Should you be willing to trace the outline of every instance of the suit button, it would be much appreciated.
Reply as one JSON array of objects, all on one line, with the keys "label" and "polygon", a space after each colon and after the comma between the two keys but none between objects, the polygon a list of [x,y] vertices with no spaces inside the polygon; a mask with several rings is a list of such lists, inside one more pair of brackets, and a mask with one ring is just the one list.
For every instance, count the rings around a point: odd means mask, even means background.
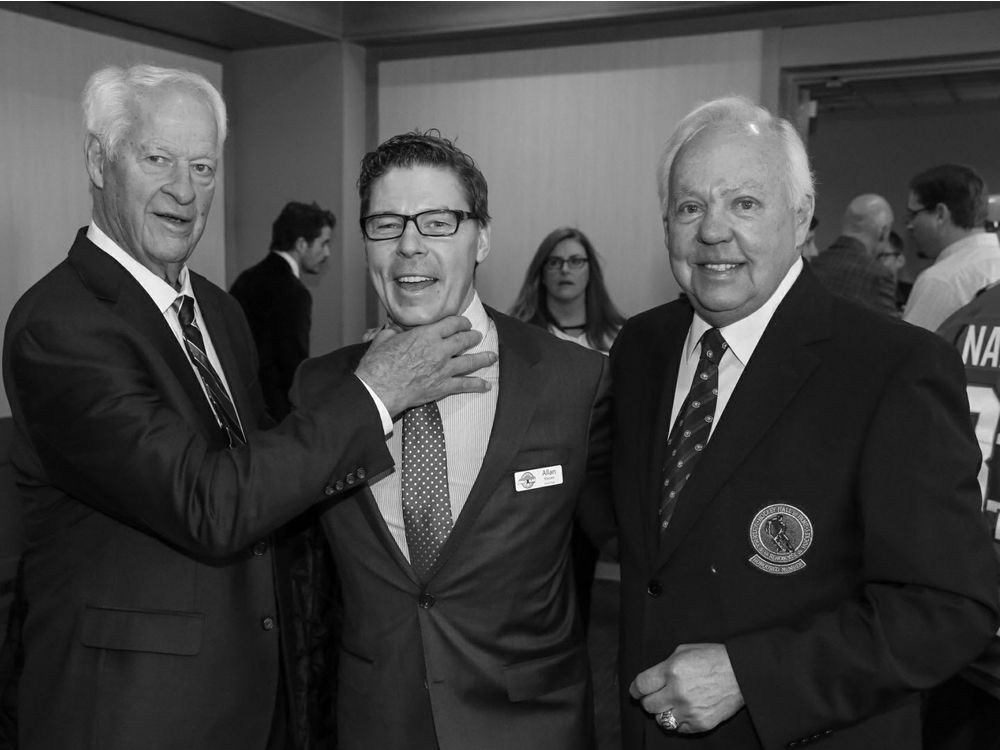
[{"label": "suit button", "polygon": [[335,490],[334,491],[334,487],[328,485],[328,486],[324,487],[324,493],[326,496],[330,496],[334,494]]},{"label": "suit button", "polygon": [[366,477],[366,471],[363,467],[359,467],[355,473],[358,479],[363,481]]},{"label": "suit button", "polygon": [[353,485],[356,481],[355,475],[353,473],[349,473],[346,477],[346,481],[347,485]]},{"label": "suit button", "polygon": [[425,609],[429,609],[433,607],[435,603],[435,599],[431,594],[423,593],[419,598],[418,603],[421,608]]},{"label": "suit button", "polygon": [[663,590],[661,583],[656,579],[650,581],[647,587],[647,594],[652,597],[655,598],[659,597],[662,594]]},{"label": "suit button", "polygon": [[269,616],[265,616],[267,617],[262,618],[261,623],[263,630],[268,631],[273,630],[275,624],[273,618]]},{"label": "suit button", "polygon": [[252,551],[255,556],[260,556],[264,555],[267,549],[267,543],[264,541],[260,541],[253,545]]},{"label": "suit button", "polygon": [[345,488],[345,484],[342,480],[338,480],[335,484],[335,488],[338,492],[343,490]]}]

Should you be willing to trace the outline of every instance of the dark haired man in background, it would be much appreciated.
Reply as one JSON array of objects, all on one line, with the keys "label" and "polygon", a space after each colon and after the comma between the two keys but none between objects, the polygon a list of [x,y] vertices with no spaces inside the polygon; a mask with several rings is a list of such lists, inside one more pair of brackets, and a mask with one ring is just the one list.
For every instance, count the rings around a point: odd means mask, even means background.
[{"label": "dark haired man in background", "polygon": [[318,274],[330,254],[331,233],[336,223],[335,215],[313,203],[288,202],[273,224],[270,251],[262,261],[242,272],[229,291],[240,303],[248,320],[258,352],[260,378],[266,404],[273,419],[281,421],[289,412],[288,391],[298,365],[309,356],[312,302],[312,296],[301,278],[302,273]]},{"label": "dark haired man in background", "polygon": [[905,321],[934,331],[954,312],[972,300],[979,291],[1000,279],[1000,242],[996,234],[985,232],[988,202],[988,192],[983,178],[971,167],[946,163],[922,172],[911,180],[907,206],[907,227],[916,245],[918,256],[935,259],[934,264],[917,276],[903,315]]}]

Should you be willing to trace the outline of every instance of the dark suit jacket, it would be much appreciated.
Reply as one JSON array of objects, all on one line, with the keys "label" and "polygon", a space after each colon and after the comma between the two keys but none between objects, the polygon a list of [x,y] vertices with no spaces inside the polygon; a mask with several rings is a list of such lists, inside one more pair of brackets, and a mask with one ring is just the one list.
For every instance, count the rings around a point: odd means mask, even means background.
[{"label": "dark suit jacket", "polygon": [[267,408],[275,420],[282,420],[290,410],[288,391],[299,364],[309,356],[309,341],[311,325],[312,298],[307,288],[295,275],[285,259],[271,251],[265,259],[240,274],[229,291],[239,302],[247,318],[258,351],[260,380]]},{"label": "dark suit jacket", "polygon": [[23,635],[25,657],[19,695],[22,750],[246,749],[264,748],[276,699],[280,629],[269,535],[281,525],[336,492],[334,485],[346,475],[382,470],[390,463],[375,407],[358,380],[344,379],[323,400],[268,433],[254,430],[266,418],[257,384],[252,339],[237,305],[227,294],[193,273],[192,284],[247,433],[248,447],[228,451],[190,364],[163,317],[141,286],[113,259],[90,243],[81,229],[67,259],[21,297],[7,323],[2,369],[17,431],[12,457],[23,494],[26,536],[25,587],[28,609]]},{"label": "dark suit jacket", "polygon": [[[341,579],[345,605],[338,692],[339,750],[527,750],[585,750],[593,744],[591,687],[585,642],[575,600],[569,543],[574,513],[595,537],[611,512],[600,507],[607,499],[607,358],[491,310],[499,338],[499,392],[494,424],[482,469],[428,582],[422,584],[400,552],[366,484],[329,509],[323,518]],[[350,372],[363,347],[355,346],[304,363],[293,389],[293,401],[310,408]],[[563,484],[516,492],[514,472],[559,465],[563,468]]]},{"label": "dark suit jacket", "polygon": [[864,245],[857,239],[841,235],[833,244],[810,262],[809,267],[824,286],[831,292],[869,308],[896,317],[900,314],[896,304],[896,285],[893,273],[877,259],[870,256]]},{"label": "dark suit jacket", "polygon": [[[686,300],[668,304],[630,319],[612,351],[615,412],[614,489],[621,536],[622,594],[622,688],[684,643],[725,643],[747,706],[706,735],[687,736],[661,731],[637,703],[623,696],[623,745],[630,750],[677,747],[735,750],[777,750],[817,740],[817,747],[848,750],[920,748],[918,691],[943,680],[983,649],[998,624],[992,553],[979,518],[978,449],[971,428],[961,363],[948,345],[926,332],[846,303],[827,293],[806,268],[774,314],[683,493],[664,539],[659,541],[656,520],[661,469],[679,357],[693,312]],[[764,545],[754,518],[772,505],[784,506],[789,527],[797,510],[813,534],[801,569],[761,568],[751,562]]]}]

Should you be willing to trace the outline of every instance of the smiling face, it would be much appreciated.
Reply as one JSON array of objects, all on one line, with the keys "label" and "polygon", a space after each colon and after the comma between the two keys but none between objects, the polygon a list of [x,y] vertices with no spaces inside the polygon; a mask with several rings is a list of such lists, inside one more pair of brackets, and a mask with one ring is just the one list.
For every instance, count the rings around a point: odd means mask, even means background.
[{"label": "smiling face", "polygon": [[672,270],[678,282],[702,317],[716,327],[726,326],[751,314],[768,300],[799,255],[797,248],[805,240],[812,212],[811,201],[797,211],[791,206],[785,185],[787,158],[775,136],[756,133],[745,128],[709,126],[692,138],[678,153],[670,173],[670,200],[665,223],[666,239]]},{"label": "smiling face", "polygon": [[205,100],[187,89],[165,86],[139,97],[133,109],[134,120],[116,156],[109,158],[95,137],[90,136],[87,145],[88,171],[94,187],[94,219],[103,231],[122,248],[147,268],[173,285],[180,269],[193,251],[203,232],[214,193],[218,158],[217,127],[211,107]]},{"label": "smiling face", "polygon": [[[404,329],[437,321],[450,315],[460,314],[472,300],[475,268],[489,253],[489,230],[473,218],[462,221],[456,234],[446,237],[425,237],[419,234],[413,221],[407,222],[402,237],[390,240],[364,240],[370,279],[390,318],[396,325]],[[471,210],[453,171],[426,166],[416,166],[411,168],[393,168],[377,179],[372,186],[368,214],[392,213],[410,215],[434,209]]]},{"label": "smiling face", "polygon": [[[570,302],[585,294],[589,278],[589,266],[585,262],[580,268],[572,269],[565,262],[558,268],[550,268],[547,264],[543,269],[543,283],[550,298],[563,302]],[[567,238],[556,244],[550,253],[548,259],[559,259],[564,261],[573,258],[586,260],[588,256],[585,249],[577,239]]]}]

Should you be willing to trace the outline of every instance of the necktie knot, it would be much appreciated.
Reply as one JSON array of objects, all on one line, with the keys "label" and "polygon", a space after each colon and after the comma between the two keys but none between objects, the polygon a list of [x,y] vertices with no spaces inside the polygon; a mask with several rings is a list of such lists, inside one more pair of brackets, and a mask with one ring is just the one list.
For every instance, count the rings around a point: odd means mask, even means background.
[{"label": "necktie knot", "polygon": [[177,312],[179,322],[184,327],[191,325],[194,319],[194,300],[191,296],[185,295],[179,295],[173,304]]},{"label": "necktie knot", "polygon": [[701,357],[710,361],[717,366],[724,352],[728,349],[728,345],[718,328],[711,328],[703,335],[701,343]]}]

